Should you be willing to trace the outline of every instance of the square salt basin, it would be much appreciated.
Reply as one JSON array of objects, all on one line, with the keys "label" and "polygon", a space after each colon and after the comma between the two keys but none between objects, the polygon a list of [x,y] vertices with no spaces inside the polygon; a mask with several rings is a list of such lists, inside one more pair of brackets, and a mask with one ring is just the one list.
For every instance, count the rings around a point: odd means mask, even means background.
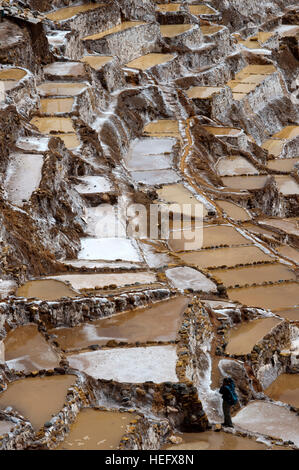
[{"label": "square salt basin", "polygon": [[147,381],[151,381],[155,383],[170,382],[178,382],[176,371],[177,354],[175,346],[155,346],[151,347],[127,348],[116,348],[83,353],[75,355],[68,355],[68,360],[71,367],[82,371],[96,379],[114,380],[118,382],[133,383],[143,383]]},{"label": "square salt basin", "polygon": [[265,261],[271,261],[274,259],[255,246],[243,246],[212,249],[205,249],[201,251],[196,251],[185,253],[179,253],[178,255],[184,262],[193,264],[201,268],[210,268],[224,266],[231,267],[240,264],[253,264],[254,262]]},{"label": "square salt basin", "polygon": [[154,121],[150,122],[144,126],[143,133],[151,136],[170,137],[178,137],[180,136],[179,127],[179,122],[176,120],[163,119],[163,120]]},{"label": "square salt basin", "polygon": [[117,233],[120,237],[122,233],[125,238],[126,230],[125,221],[122,216],[118,211],[119,207],[106,204],[100,204],[99,206],[93,207],[89,207],[85,208],[84,219],[86,223],[86,227],[85,232],[92,237],[99,238],[113,238]]},{"label": "square salt basin", "polygon": [[[221,245],[242,245],[252,242],[245,237],[237,230],[233,227],[228,225],[212,225],[210,226],[205,226],[202,228],[197,228],[193,230],[183,230],[179,233],[171,231],[170,234],[168,244],[173,251],[193,250]],[[188,244],[190,244],[190,248],[188,248]]]},{"label": "square salt basin", "polygon": [[299,285],[295,282],[287,282],[274,285],[258,286],[239,288],[227,289],[227,293],[230,300],[235,301],[248,306],[270,309],[277,309],[290,308],[295,306],[299,306]]},{"label": "square salt basin", "polygon": [[240,221],[247,221],[252,219],[248,211],[244,208],[228,201],[220,200],[216,200],[217,205],[227,214],[227,216],[235,220]]},{"label": "square salt basin", "polygon": [[172,286],[178,289],[184,290],[185,289],[192,288],[193,290],[207,292],[216,292],[217,288],[216,284],[203,274],[195,269],[191,268],[187,266],[182,266],[169,269],[165,271],[166,276],[169,280]]},{"label": "square salt basin", "polygon": [[181,180],[181,178],[174,170],[170,169],[160,169],[162,170],[144,171],[132,171],[131,174],[132,177],[136,182],[144,184],[149,186],[154,185],[158,185],[171,183],[175,183]]},{"label": "square salt basin", "polygon": [[292,178],[288,176],[284,175],[275,175],[274,178],[277,184],[280,193],[284,195],[295,195],[299,194],[299,184]]},{"label": "square salt basin", "polygon": [[263,188],[269,178],[269,175],[254,175],[252,176],[230,176],[222,177],[222,182],[224,186],[230,188],[234,189],[247,190],[252,190],[259,189]]},{"label": "square salt basin", "polygon": [[110,261],[119,260],[138,262],[142,261],[139,253],[137,250],[136,241],[124,238],[85,238],[81,240],[81,249],[78,255],[78,259],[85,260],[106,260]]},{"label": "square salt basin", "polygon": [[110,182],[106,177],[102,176],[86,176],[82,177],[78,177],[76,178],[82,182],[82,183],[75,186],[76,191],[80,193],[81,194],[95,194],[108,192],[111,190],[111,186]]},{"label": "square salt basin", "polygon": [[164,64],[171,61],[176,58],[175,57],[175,56],[171,54],[155,53],[150,53],[133,60],[125,65],[127,66],[125,67],[138,69],[143,71],[151,68],[158,65]]},{"label": "square salt basin", "polygon": [[29,200],[33,192],[38,189],[42,175],[42,169],[44,161],[42,154],[25,154],[17,153],[10,155],[10,159],[7,171],[6,179],[3,186],[9,201],[13,204],[20,206],[25,202]]},{"label": "square salt basin", "polygon": [[54,334],[58,343],[63,350],[68,352],[86,348],[96,344],[104,346],[111,340],[118,342],[125,342],[133,344],[137,341],[141,343],[164,341],[175,341],[177,334],[182,322],[183,314],[189,302],[189,297],[180,296],[165,301],[152,304],[144,308],[139,308],[90,322],[86,322],[80,325],[69,328],[70,327],[55,328],[49,331],[50,334]]},{"label": "square salt basin", "polygon": [[249,174],[258,174],[257,169],[247,160],[243,157],[239,156],[233,156],[231,157],[225,157],[221,158],[217,161],[215,169],[220,176],[229,176]]}]

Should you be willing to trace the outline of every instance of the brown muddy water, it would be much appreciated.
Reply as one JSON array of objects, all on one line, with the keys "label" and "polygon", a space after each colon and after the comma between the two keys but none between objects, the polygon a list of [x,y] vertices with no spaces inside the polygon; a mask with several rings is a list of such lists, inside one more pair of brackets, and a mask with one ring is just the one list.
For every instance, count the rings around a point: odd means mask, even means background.
[{"label": "brown muddy water", "polygon": [[296,163],[299,162],[299,157],[295,157],[297,158],[274,159],[267,162],[267,166],[269,169],[282,171],[286,172],[290,172],[293,170]]},{"label": "brown muddy water", "polygon": [[62,376],[54,376],[29,378],[18,380],[9,384],[7,390],[0,394],[0,408],[3,409],[8,406],[12,407],[16,410],[23,416],[31,422],[35,430],[37,430],[54,415],[58,413],[63,407],[68,389],[76,382],[76,376],[72,375],[64,375]]},{"label": "brown muddy water", "polygon": [[200,15],[207,14],[212,15],[216,13],[215,10],[214,10],[208,6],[204,5],[189,5],[189,10],[191,14],[196,15]]},{"label": "brown muddy water", "polygon": [[67,134],[55,134],[51,133],[51,137],[59,137],[64,143],[67,149],[73,149],[77,148],[80,144],[80,142],[76,134],[71,134],[73,133]]},{"label": "brown muddy water", "polygon": [[127,29],[137,26],[147,24],[141,21],[126,21],[114,27],[99,33],[94,34],[86,37],[82,40],[95,40],[100,39],[106,36],[124,31]]},{"label": "brown muddy water", "polygon": [[44,134],[49,134],[52,132],[73,133],[75,130],[73,126],[73,122],[71,118],[59,117],[35,117],[31,120],[31,124],[37,127],[40,132]]},{"label": "brown muddy water", "polygon": [[84,4],[76,6],[63,8],[57,10],[46,14],[46,16],[49,20],[54,21],[61,21],[66,20],[75,16],[79,14],[80,13],[86,12],[90,10],[95,9],[104,4],[98,3],[93,3],[91,4]]},{"label": "brown muddy water", "polygon": [[299,292],[298,283],[289,282],[291,283],[263,286],[259,286],[244,288],[227,289],[228,297],[232,300],[237,301],[248,306],[270,309],[282,309],[299,305]]},{"label": "brown muddy water", "polygon": [[222,200],[216,200],[217,205],[227,214],[227,216],[235,220],[240,221],[247,221],[252,219],[252,218],[248,211],[242,207],[230,202]]},{"label": "brown muddy water", "polygon": [[180,10],[181,6],[181,4],[179,3],[173,3],[171,4],[158,4],[156,5],[156,9],[157,11],[166,12],[176,12]]},{"label": "brown muddy water", "polygon": [[71,426],[70,431],[63,442],[55,449],[60,450],[116,450],[118,447],[121,439],[125,433],[127,425],[136,418],[136,415],[124,412],[103,411],[86,408],[81,410],[75,421]]},{"label": "brown muddy water", "polygon": [[59,366],[59,357],[47,342],[34,324],[29,324],[27,325],[21,326],[9,332],[4,341],[5,349],[5,360],[9,368],[21,371],[30,372],[42,369],[52,369]]},{"label": "brown muddy water", "polygon": [[293,406],[299,408],[299,374],[281,374],[268,388],[264,390],[264,393],[274,400],[283,402]]},{"label": "brown muddy water", "polygon": [[153,53],[149,53],[134,60],[126,64],[126,67],[139,69],[143,71],[155,66],[158,65],[165,63],[172,60],[175,56],[171,54]]},{"label": "brown muddy water", "polygon": [[286,245],[283,245],[275,248],[279,254],[288,258],[297,264],[299,264],[299,254],[297,249],[296,251],[296,249]]},{"label": "brown muddy water", "polygon": [[174,341],[181,324],[183,314],[189,302],[188,298],[182,296],[171,300],[158,303],[150,307],[139,309],[132,311],[118,314],[111,317],[87,323],[71,328],[58,328],[50,330],[50,333],[56,335],[56,339],[62,349],[68,351],[86,348],[91,345],[95,344],[104,345],[111,340],[133,343],[137,341],[144,343],[150,341],[154,342],[161,341]]},{"label": "brown muddy water", "polygon": [[241,246],[239,247],[234,247],[211,249],[207,249],[197,252],[180,253],[178,256],[185,262],[197,265],[200,268],[208,268],[224,266],[232,267],[239,264],[253,264],[253,262],[264,261],[270,261],[274,259],[255,246]]},{"label": "brown muddy water", "polygon": [[60,281],[54,280],[40,279],[42,280],[37,280],[29,281],[17,289],[16,295],[20,297],[33,298],[37,298],[41,300],[55,300],[59,299],[63,297],[68,297],[72,298],[76,297],[80,294],[76,292],[71,288],[64,283]]},{"label": "brown muddy water", "polygon": [[228,343],[226,347],[226,353],[233,355],[245,355],[250,353],[255,345],[275,326],[281,321],[275,318],[263,318],[244,323],[230,330],[229,334]]},{"label": "brown muddy water", "polygon": [[272,134],[272,139],[284,139],[282,140],[288,139],[286,140],[292,139],[298,136],[299,136],[299,126],[286,126],[285,128],[273,135]]},{"label": "brown muddy water", "polygon": [[268,151],[268,152],[276,157],[279,157],[283,149],[284,145],[284,141],[282,140],[274,140],[270,139],[266,141],[260,146],[264,149]]},{"label": "brown muddy water", "polygon": [[143,133],[150,136],[169,137],[179,137],[180,135],[179,128],[179,124],[177,120],[164,119],[162,120],[161,120],[150,122],[144,126],[143,131]]},{"label": "brown muddy water", "polygon": [[224,186],[235,189],[244,189],[248,190],[259,189],[263,188],[266,182],[269,178],[269,176],[267,175],[259,175],[255,176],[230,176],[222,177],[222,181]]},{"label": "brown muddy water", "polygon": [[74,102],[74,98],[57,98],[49,99],[45,98],[47,99],[41,99],[40,104],[41,102],[40,109],[41,113],[46,114],[70,113],[72,110]]},{"label": "brown muddy water", "polygon": [[98,70],[112,60],[114,58],[111,56],[104,56],[90,55],[88,56],[84,56],[81,60],[80,58],[81,61],[86,63],[92,68],[95,70]]},{"label": "brown muddy water", "polygon": [[288,266],[281,264],[270,264],[268,265],[262,265],[245,267],[241,267],[233,269],[219,269],[213,270],[213,276],[216,276],[226,287],[239,285],[252,284],[254,283],[261,284],[268,281],[276,282],[280,280],[296,280],[296,274]]},{"label": "brown muddy water", "polygon": [[194,25],[190,24],[176,24],[172,25],[161,25],[160,28],[161,33],[162,37],[174,37],[184,33],[194,28]]},{"label": "brown muddy water", "polygon": [[232,136],[234,137],[240,135],[242,131],[240,129],[228,127],[205,126],[204,126],[202,127],[208,132],[216,136]]},{"label": "brown muddy water", "polygon": [[[160,189],[157,190],[158,195],[160,200],[167,203],[176,204],[182,205],[187,204],[194,206],[203,204],[197,199],[195,197],[183,184],[173,184],[171,185],[165,185]],[[208,212],[205,206],[203,206],[203,217],[205,217]],[[180,209],[181,213],[185,213],[183,206]],[[192,211],[190,215],[195,215]]]},{"label": "brown muddy water", "polygon": [[295,308],[294,308],[279,310],[275,311],[273,310],[276,314],[282,317],[291,321],[299,321],[299,307]]},{"label": "brown muddy water", "polygon": [[265,450],[266,446],[251,439],[221,432],[206,431],[208,432],[196,433],[185,433],[175,435],[183,439],[181,444],[165,446],[161,449],[166,450],[176,451],[183,450]]},{"label": "brown muddy water", "polygon": [[0,80],[9,80],[18,81],[25,77],[27,73],[27,72],[21,69],[17,68],[10,68],[6,69],[0,69]]},{"label": "brown muddy water", "polygon": [[[248,239],[242,236],[234,227],[223,225],[212,225],[210,226],[204,226],[202,230],[202,243],[199,241],[198,249],[222,245],[238,245],[251,243]],[[184,251],[186,246],[188,246],[188,240],[199,239],[199,229],[195,229],[193,230],[171,231],[168,243],[172,251]],[[197,247],[192,246],[191,250],[197,249]]]},{"label": "brown muddy water", "polygon": [[195,87],[189,88],[186,93],[189,99],[204,99],[211,98],[215,93],[219,93],[224,88],[222,87],[206,87],[197,86]]},{"label": "brown muddy water", "polygon": [[280,193],[284,195],[288,195],[299,194],[299,184],[292,177],[285,175],[275,175],[274,178],[277,184]]}]

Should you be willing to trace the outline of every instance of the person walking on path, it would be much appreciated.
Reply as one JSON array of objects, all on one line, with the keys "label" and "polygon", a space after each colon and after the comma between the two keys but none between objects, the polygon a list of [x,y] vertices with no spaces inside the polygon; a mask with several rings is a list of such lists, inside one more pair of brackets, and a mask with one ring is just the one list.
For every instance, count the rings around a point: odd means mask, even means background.
[{"label": "person walking on path", "polygon": [[231,378],[228,377],[224,378],[223,383],[219,391],[222,396],[223,400],[223,407],[224,421],[223,426],[228,427],[234,427],[231,418],[231,414],[230,410],[232,406],[238,402],[238,398],[235,391],[235,386],[234,382]]}]

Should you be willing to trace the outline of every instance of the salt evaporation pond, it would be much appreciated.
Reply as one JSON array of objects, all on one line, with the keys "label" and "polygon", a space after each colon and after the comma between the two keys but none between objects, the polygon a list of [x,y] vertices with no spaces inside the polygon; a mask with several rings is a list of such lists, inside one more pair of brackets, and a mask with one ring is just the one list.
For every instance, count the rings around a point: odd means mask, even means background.
[{"label": "salt evaporation pond", "polygon": [[269,309],[281,309],[289,307],[293,307],[299,305],[299,294],[298,283],[292,282],[287,282],[285,283],[280,283],[275,285],[259,286],[229,289],[227,291],[229,299],[240,302],[245,305]]},{"label": "salt evaporation pond", "polygon": [[59,366],[59,357],[38,330],[36,325],[32,324],[27,324],[29,325],[20,326],[9,332],[4,341],[5,349],[5,360],[9,368],[14,370],[28,372],[43,369],[52,369]]},{"label": "salt evaporation pond", "polygon": [[189,302],[188,298],[182,296],[176,298],[155,304],[152,306],[118,314],[108,318],[105,318],[70,328],[55,328],[48,332],[57,336],[56,340],[60,345],[63,350],[82,349],[95,344],[104,345],[110,340],[121,341],[131,343],[138,341],[142,343],[149,341],[174,341],[181,324],[183,314]]},{"label": "salt evaporation pond", "polygon": [[277,438],[283,439],[285,441],[292,441],[295,445],[299,447],[299,417],[294,413],[290,411],[286,408],[278,405],[261,401],[255,401],[248,404],[246,407],[242,408],[232,420],[234,424],[244,429],[252,432],[256,432]]},{"label": "salt evaporation pond", "polygon": [[0,394],[0,408],[3,409],[10,406],[19,412],[23,416],[30,421],[36,431],[55,414],[57,414],[63,407],[68,389],[76,382],[76,376],[72,375],[67,375],[59,376],[55,376],[29,378],[18,380],[9,384],[7,390]]},{"label": "salt evaporation pond", "polygon": [[175,445],[168,445],[163,447],[163,450],[179,451],[180,450],[265,450],[266,446],[252,439],[221,432],[206,431],[208,432],[196,433],[186,433],[178,434],[177,436],[184,440],[182,443]]},{"label": "salt evaporation pond", "polygon": [[283,402],[293,406],[299,408],[299,374],[281,374],[268,388],[264,390],[264,393],[274,400]]},{"label": "salt evaporation pond", "polygon": [[68,355],[68,360],[71,367],[78,369],[97,379],[101,379],[114,380],[119,382],[138,383],[142,383],[146,381],[151,381],[158,383],[169,381],[174,382],[178,381],[176,370],[177,355],[175,346],[148,346],[150,347],[126,348],[120,348],[108,349],[82,353],[75,355]]},{"label": "salt evaporation pond", "polygon": [[72,298],[76,297],[80,294],[76,292],[70,287],[63,282],[57,280],[49,279],[41,279],[27,282],[17,289],[16,295],[20,297],[31,298],[36,298],[42,300],[55,300],[59,299],[63,297],[68,297]]},{"label": "salt evaporation pond", "polygon": [[87,408],[81,410],[73,424],[71,425],[69,433],[64,440],[55,450],[116,450],[118,447],[121,439],[125,433],[127,425],[136,418],[135,414],[123,412],[105,411]]},{"label": "salt evaporation pond", "polygon": [[245,355],[250,353],[255,344],[257,344],[268,332],[281,321],[276,318],[263,318],[244,323],[230,330],[229,334],[228,343],[226,347],[226,353],[234,355]]},{"label": "salt evaporation pond", "polygon": [[246,284],[263,283],[266,281],[276,282],[280,280],[296,280],[296,274],[287,266],[283,264],[264,264],[266,265],[250,266],[228,269],[217,269],[213,270],[213,276],[216,276],[226,287],[238,285],[242,286]]}]

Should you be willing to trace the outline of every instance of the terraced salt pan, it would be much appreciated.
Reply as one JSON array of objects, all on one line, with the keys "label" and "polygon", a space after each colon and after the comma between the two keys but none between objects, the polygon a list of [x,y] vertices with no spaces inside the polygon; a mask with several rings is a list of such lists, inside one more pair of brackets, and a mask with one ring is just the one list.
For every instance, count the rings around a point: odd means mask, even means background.
[{"label": "terraced salt pan", "polygon": [[234,424],[249,431],[256,432],[282,439],[285,441],[291,440],[295,445],[299,447],[299,420],[296,414],[283,407],[274,404],[261,401],[255,401],[248,404],[246,407],[242,408],[232,420]]},{"label": "terraced salt pan", "polygon": [[175,56],[171,54],[154,53],[150,53],[133,60],[125,65],[127,66],[125,67],[131,68],[135,68],[144,71],[161,64],[166,63],[174,59],[176,57]]},{"label": "terraced salt pan", "polygon": [[225,269],[213,270],[213,276],[216,276],[226,287],[239,285],[243,287],[246,283],[250,285],[255,283],[259,284],[270,281],[275,282],[282,280],[296,280],[296,276],[294,272],[285,265],[281,264],[271,264],[267,265],[262,265],[245,267],[241,267],[233,269]]},{"label": "terraced salt pan", "polygon": [[31,298],[37,298],[41,300],[56,300],[64,297],[68,297],[72,298],[80,295],[64,283],[56,280],[48,279],[40,279],[27,282],[17,289],[16,295],[20,297]]},{"label": "terraced salt pan", "polygon": [[283,318],[287,319],[291,321],[299,321],[299,307],[295,307],[295,308],[286,309],[274,311],[275,310],[271,310]]},{"label": "terraced salt pan", "polygon": [[73,150],[79,147],[80,146],[80,142],[76,134],[72,133],[66,134],[57,134],[51,133],[51,137],[59,137],[64,143],[67,149]]},{"label": "terraced salt pan", "polygon": [[278,253],[285,257],[290,259],[297,264],[299,264],[299,254],[298,250],[286,245],[283,245],[275,248]]},{"label": "terraced salt pan", "polygon": [[125,434],[127,425],[137,416],[133,414],[124,412],[124,413],[108,411],[102,411],[94,409],[86,408],[81,410],[74,423],[72,423],[69,433],[61,444],[55,450],[115,450],[118,448],[121,438]]},{"label": "terraced salt pan", "polygon": [[144,126],[143,133],[151,136],[162,137],[179,137],[180,135],[179,128],[179,124],[177,120],[174,120],[164,119],[162,120],[161,120],[150,122]]},{"label": "terraced salt pan", "polygon": [[81,241],[81,249],[78,255],[78,260],[108,260],[106,261],[120,260],[138,262],[142,261],[136,247],[135,241],[123,238],[97,238],[99,239],[91,238],[83,238]]},{"label": "terraced salt pan", "polygon": [[179,253],[178,255],[184,262],[196,265],[200,268],[207,268],[225,266],[232,267],[239,264],[252,264],[259,261],[270,261],[274,259],[272,258],[257,247],[253,246],[240,246],[238,247],[234,247],[211,249],[207,249],[200,251],[196,251],[185,253]]},{"label": "terraced salt pan", "polygon": [[116,348],[108,350],[101,350],[68,356],[68,360],[71,367],[81,370],[97,379],[101,379],[114,380],[119,382],[138,383],[142,383],[146,381],[151,381],[155,383],[159,383],[168,381],[177,383],[176,368],[177,355],[175,346],[155,346],[153,347],[125,348]]},{"label": "terraced salt pan", "polygon": [[191,14],[196,15],[210,15],[217,14],[217,11],[210,7],[206,5],[201,4],[199,5],[189,5],[189,10]]},{"label": "terraced salt pan", "polygon": [[279,192],[283,194],[284,195],[299,194],[299,184],[292,178],[288,176],[282,175],[275,175],[274,178],[278,186]]},{"label": "terraced salt pan", "polygon": [[39,186],[41,180],[43,163],[43,155],[15,153],[10,156],[6,179],[4,183],[4,189],[10,202],[19,206],[22,206],[24,202],[28,201],[33,193]]},{"label": "terraced salt pan", "polygon": [[162,12],[176,12],[180,10],[181,6],[181,4],[179,3],[173,3],[169,4],[157,4],[156,6],[156,10]]},{"label": "terraced salt pan", "polygon": [[245,74],[254,74],[252,75],[260,74],[267,75],[276,72],[276,70],[275,66],[271,65],[260,65],[252,64],[245,67],[237,74],[236,73],[236,78],[237,78]]},{"label": "terraced salt pan", "polygon": [[47,137],[34,137],[30,136],[32,137],[22,137],[17,140],[16,145],[18,148],[24,151],[33,152],[38,152],[42,153],[47,151],[48,149],[49,138]]},{"label": "terraced salt pan", "polygon": [[75,186],[75,189],[81,194],[92,194],[103,193],[111,191],[111,184],[109,180],[105,177],[103,176],[85,176],[83,177],[77,177],[77,179],[82,181],[82,183]]},{"label": "terraced salt pan", "polygon": [[200,29],[203,35],[205,35],[209,36],[214,34],[225,28],[223,26],[215,25],[202,25],[201,24]]},{"label": "terraced salt pan", "polygon": [[160,169],[162,170],[142,171],[132,171],[131,174],[132,177],[136,182],[151,186],[156,184],[159,185],[164,184],[175,183],[181,180],[181,178],[174,170],[170,169]]},{"label": "terraced salt pan", "polygon": [[40,132],[44,134],[50,134],[51,132],[64,133],[74,133],[75,131],[73,124],[72,118],[58,117],[35,117],[31,120],[31,124],[37,127]]},{"label": "terraced salt pan", "polygon": [[299,293],[298,284],[294,282],[289,283],[265,286],[261,286],[242,288],[228,289],[227,292],[229,299],[240,302],[245,305],[269,309],[282,309],[299,305]]},{"label": "terraced salt pan", "polygon": [[9,280],[4,280],[0,279],[0,299],[3,298],[4,298],[15,292],[17,285],[15,281]]},{"label": "terraced salt pan", "polygon": [[[183,184],[175,184],[171,185],[165,185],[160,189],[156,190],[160,200],[167,203],[172,203],[181,205],[180,212],[184,214],[185,213],[189,216],[189,212],[184,211],[183,205],[186,204],[194,206],[202,206],[203,212],[203,218],[207,215],[208,211],[206,207],[197,199],[195,197]],[[196,215],[194,211],[192,215]]]},{"label": "terraced salt pan", "polygon": [[55,98],[51,99],[45,98],[46,99],[41,99],[40,104],[40,109],[41,113],[46,114],[52,114],[69,113],[72,111],[74,103],[74,98]]},{"label": "terraced salt pan", "polygon": [[293,171],[294,167],[297,162],[299,162],[299,157],[295,157],[297,158],[283,159],[274,159],[267,162],[267,167],[272,170],[276,170],[280,171],[289,172]]},{"label": "terraced salt pan", "polygon": [[57,22],[64,21],[69,19],[81,13],[87,12],[87,11],[95,9],[101,6],[105,6],[104,4],[98,3],[92,3],[90,4],[83,4],[75,6],[63,8],[54,11],[46,14],[46,16],[49,20]]},{"label": "terraced salt pan", "polygon": [[27,74],[27,72],[25,70],[18,68],[11,67],[11,68],[0,69],[0,81],[4,81],[9,80],[18,81],[25,77]]},{"label": "terraced salt pan", "polygon": [[[248,244],[248,239],[242,236],[234,227],[226,225],[213,225],[209,226],[205,226],[201,229],[185,230],[178,232],[170,232],[168,243],[172,251],[194,250],[204,248],[213,247],[221,245],[235,245]],[[199,243],[195,243],[197,239]]]},{"label": "terraced salt pan", "polygon": [[247,210],[243,208],[242,207],[228,201],[216,200],[217,205],[227,214],[227,216],[235,220],[240,221],[247,221],[252,219],[252,218]]},{"label": "terraced salt pan", "polygon": [[218,160],[215,168],[218,174],[222,176],[252,174],[258,174],[257,169],[248,161],[244,157],[238,156],[232,157],[223,157]]},{"label": "terraced salt pan", "polygon": [[65,402],[67,391],[76,381],[76,376],[72,375],[65,375],[59,376],[54,376],[29,378],[18,380],[9,384],[7,390],[0,394],[0,408],[4,409],[8,406],[12,407],[16,410],[23,416],[29,420],[36,431],[55,414],[61,410]]},{"label": "terraced salt pan", "polygon": [[229,334],[228,343],[225,350],[227,354],[236,355],[245,355],[250,353],[255,345],[267,334],[271,331],[270,330],[280,322],[280,320],[273,318],[263,318],[244,323],[230,330]]},{"label": "terraced salt pan", "polygon": [[281,139],[285,140],[285,139],[289,140],[299,136],[299,126],[286,126],[285,128],[273,135],[272,136],[271,138],[274,139]]},{"label": "terraced salt pan", "polygon": [[131,171],[164,169],[172,167],[172,158],[171,153],[176,140],[172,138],[146,138],[135,141],[132,143],[128,152],[124,159],[126,167]]},{"label": "terraced salt pan", "polygon": [[128,29],[142,25],[144,25],[147,23],[140,21],[126,21],[114,27],[99,33],[94,34],[86,37],[83,39],[84,41],[101,39],[107,36],[114,34],[119,33]]},{"label": "terraced salt pan", "polygon": [[45,82],[38,86],[37,90],[41,96],[75,96],[80,94],[87,89],[87,84],[83,83],[63,82]]},{"label": "terraced salt pan", "polygon": [[109,62],[113,60],[113,57],[111,56],[91,55],[88,55],[86,56],[85,56],[81,59],[80,60],[88,65],[95,70],[99,70],[101,68]]},{"label": "terraced salt pan", "polygon": [[182,34],[194,28],[194,25],[190,24],[176,24],[172,25],[161,25],[160,28],[161,33],[162,37],[174,37]]},{"label": "terraced salt pan", "polygon": [[85,69],[83,64],[79,62],[73,62],[69,61],[71,62],[55,62],[45,67],[44,68],[44,72],[46,75],[50,75],[60,77],[66,77],[70,76],[77,77],[84,77],[86,74]]},{"label": "terraced salt pan", "polygon": [[211,98],[214,94],[219,93],[222,89],[223,91],[223,87],[221,87],[196,86],[188,89],[186,93],[189,98],[192,99],[204,99]]},{"label": "terraced salt pan", "polygon": [[268,151],[268,152],[276,157],[279,157],[282,152],[284,145],[284,141],[282,140],[275,140],[270,139],[266,141],[260,146],[264,149]]},{"label": "terraced salt pan", "polygon": [[87,225],[85,231],[89,235],[96,238],[108,238],[115,237],[115,235],[126,237],[126,226],[122,216],[118,211],[119,207],[113,206],[109,204],[100,204],[99,206],[93,207],[87,207],[85,210],[84,219]]},{"label": "terraced salt pan", "polygon": [[156,282],[156,276],[154,273],[146,272],[140,272],[132,273],[128,272],[126,273],[110,273],[88,274],[70,274],[53,276],[49,276],[49,279],[53,279],[58,280],[64,282],[69,282],[74,290],[87,290],[100,289],[106,286],[112,285],[116,285],[120,287],[137,283],[144,284],[150,284]]},{"label": "terraced salt pan", "polygon": [[49,333],[54,334],[61,348],[66,351],[71,351],[77,349],[82,349],[95,344],[102,345],[106,345],[108,341],[126,342],[133,344],[137,341],[141,343],[163,341],[173,341],[175,340],[182,321],[182,316],[190,300],[186,297],[178,297],[166,301],[160,302],[148,307],[118,314],[111,317],[98,320],[86,323],[70,328],[56,328],[49,331]]},{"label": "terraced salt pan", "polygon": [[177,451],[182,450],[258,450],[265,450],[266,446],[261,443],[257,443],[255,440],[222,432],[206,431],[208,432],[194,433],[186,433],[178,434],[177,437],[180,437],[183,441],[182,443],[175,445],[168,445],[163,447],[163,450]]},{"label": "terraced salt pan", "polygon": [[263,188],[270,176],[266,175],[259,175],[257,176],[230,176],[222,177],[222,182],[224,186],[234,189],[241,189],[250,190],[259,189]]},{"label": "terraced salt pan", "polygon": [[299,408],[299,376],[296,374],[281,374],[268,388],[264,390],[264,393],[274,400],[283,402],[293,406]]},{"label": "terraced salt pan", "polygon": [[242,132],[242,130],[240,129],[228,127],[205,126],[204,126],[203,127],[205,130],[213,135],[218,136],[239,136]]},{"label": "terraced salt pan", "polygon": [[216,292],[217,288],[216,284],[203,274],[195,269],[185,266],[181,267],[177,267],[171,268],[165,271],[165,275],[169,280],[173,287],[177,288],[182,290],[192,288],[193,290],[207,292]]},{"label": "terraced salt pan", "polygon": [[52,369],[59,366],[59,358],[58,356],[38,330],[36,325],[30,324],[21,326],[9,332],[4,341],[5,349],[5,360],[8,367],[15,370],[29,372],[44,369]]},{"label": "terraced salt pan", "polygon": [[295,219],[286,219],[288,218],[280,219],[271,218],[267,219],[263,219],[259,221],[261,223],[268,226],[272,227],[277,228],[289,234],[299,236],[299,221]]}]

